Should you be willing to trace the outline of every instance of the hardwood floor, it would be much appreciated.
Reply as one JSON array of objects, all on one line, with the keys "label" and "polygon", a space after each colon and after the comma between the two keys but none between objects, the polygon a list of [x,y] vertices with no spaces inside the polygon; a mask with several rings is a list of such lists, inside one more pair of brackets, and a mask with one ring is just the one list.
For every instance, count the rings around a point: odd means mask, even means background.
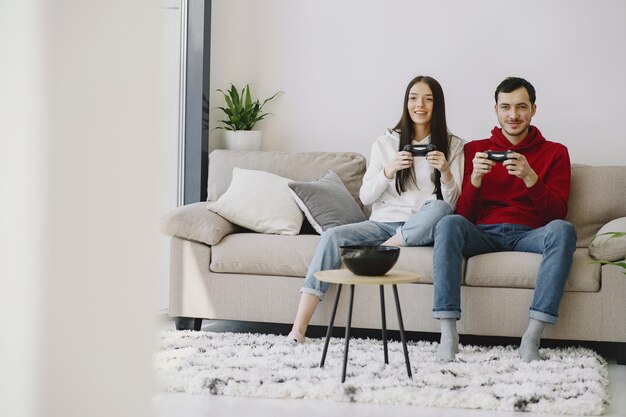
[{"label": "hardwood floor", "polygon": [[[371,417],[391,416],[396,417],[437,417],[441,416],[452,417],[470,416],[489,417],[519,416],[519,413],[461,409],[427,408],[411,406],[397,406],[313,401],[309,400],[297,400],[195,395],[181,393],[167,394],[155,394],[153,404],[156,417],[272,417],[279,416],[320,417],[344,415]],[[610,344],[585,343],[584,345],[597,351],[605,357],[609,363],[611,402],[604,416],[626,416],[626,397],[622,393],[626,392],[626,366],[616,364],[615,354]],[[259,323],[205,320],[202,327],[203,331],[259,332],[264,333],[287,334],[290,326]],[[520,342],[515,338],[462,337],[460,343],[483,344],[511,344]],[[407,332],[409,340],[437,340],[438,334]],[[379,331],[369,330],[359,330],[355,337],[379,337]],[[310,329],[310,337],[322,337],[325,333],[325,328],[317,326]],[[551,417],[547,414],[523,413],[525,417]],[[559,341],[546,341],[545,346],[560,346],[565,343]],[[162,328],[174,328],[173,322],[165,321]],[[338,337],[342,336],[342,329],[336,329]],[[391,338],[399,338],[397,334],[392,333]]]}]

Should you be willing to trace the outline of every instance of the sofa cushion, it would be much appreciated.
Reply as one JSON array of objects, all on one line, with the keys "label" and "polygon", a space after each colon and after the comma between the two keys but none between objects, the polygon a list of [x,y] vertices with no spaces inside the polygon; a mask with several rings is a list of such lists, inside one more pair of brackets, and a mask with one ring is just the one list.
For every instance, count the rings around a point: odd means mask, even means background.
[{"label": "sofa cushion", "polygon": [[211,245],[218,243],[223,237],[240,229],[238,226],[230,222],[212,211],[207,210],[205,202],[199,202],[180,207],[167,214],[161,221],[161,232],[170,236],[174,236]]},{"label": "sofa cushion", "polygon": [[209,154],[209,164],[208,201],[216,201],[228,188],[231,182],[233,167],[269,172],[296,181],[311,181],[320,177],[330,170],[334,171],[341,179],[359,206],[361,205],[358,195],[366,167],[366,158],[361,154],[349,152],[307,152],[293,153],[268,151],[243,151],[215,150]]},{"label": "sofa cushion", "polygon": [[626,166],[590,166],[573,164],[572,171],[571,190],[566,220],[573,223],[577,232],[577,247],[587,247],[600,228],[611,220],[626,216]]},{"label": "sofa cushion", "polygon": [[236,233],[225,237],[220,243],[212,247],[210,270],[214,272],[265,275],[304,277],[314,253],[320,235],[308,235],[286,236],[252,233]]},{"label": "sofa cushion", "polygon": [[594,258],[600,260],[616,261],[626,259],[626,236],[617,236],[606,233],[617,232],[626,232],[626,216],[609,222],[600,229],[594,239],[590,244],[589,249],[590,255]]},{"label": "sofa cushion", "polygon": [[317,233],[321,234],[330,227],[359,222],[366,220],[363,212],[357,204],[339,177],[332,170],[315,181],[307,182],[289,182],[289,186],[296,202],[304,213],[307,219]]},{"label": "sofa cushion", "polygon": [[[416,272],[421,275],[417,282],[420,283],[433,283],[433,265],[432,261],[433,257],[433,247],[402,247],[398,260],[392,269],[396,269],[411,272]],[[461,282],[463,282],[463,272],[465,268],[465,259],[462,262],[462,275]]]},{"label": "sofa cushion", "polygon": [[[542,258],[540,254],[521,252],[498,252],[474,256],[468,259],[465,280],[467,286],[483,287],[534,288],[536,278]],[[592,264],[593,259],[589,255],[587,248],[577,248],[574,254],[572,269],[564,291],[593,292],[600,291],[600,277],[601,269],[600,265]]]},{"label": "sofa cushion", "polygon": [[217,213],[231,222],[251,230],[261,233],[270,233],[290,235],[296,235],[300,230],[303,220],[303,214],[291,195],[288,184],[290,180],[268,172],[235,168],[233,170],[232,182],[227,191],[215,202],[209,202],[206,208]]},{"label": "sofa cushion", "polygon": [[[218,244],[212,247],[210,270],[214,272],[259,275],[269,275],[303,277],[305,276],[319,239],[318,235],[283,236],[252,233],[236,233],[227,236]],[[398,261],[393,268],[421,274],[418,283],[433,283],[432,257],[433,247],[402,247]]]}]

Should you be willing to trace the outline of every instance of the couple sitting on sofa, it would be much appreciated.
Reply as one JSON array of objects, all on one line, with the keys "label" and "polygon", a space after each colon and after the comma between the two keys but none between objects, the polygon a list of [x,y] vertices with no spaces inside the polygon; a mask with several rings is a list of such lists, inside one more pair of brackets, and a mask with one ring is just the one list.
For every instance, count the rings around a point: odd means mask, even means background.
[{"label": "couple sitting on sofa", "polygon": [[[293,327],[287,338],[287,343],[302,343],[308,325],[316,308],[330,285],[313,277],[314,272],[340,267],[339,246],[357,244],[408,246],[434,245],[434,296],[433,317],[441,322],[441,339],[437,354],[439,361],[453,361],[460,342],[455,322],[461,317],[460,302],[462,257],[500,251],[519,251],[543,254],[529,315],[529,323],[518,352],[526,362],[540,359],[538,351],[544,325],[556,323],[559,306],[570,270],[577,236],[572,224],[564,221],[570,189],[570,162],[566,147],[558,143],[547,141],[530,121],[536,110],[534,86],[522,78],[507,78],[495,89],[495,111],[501,128],[493,128],[490,138],[466,143],[447,131],[444,96],[441,85],[432,77],[418,76],[406,88],[402,116],[397,125],[374,142],[360,193],[361,203],[373,205],[370,220],[327,229],[322,235],[307,273]],[[405,145],[435,145],[424,157],[414,156]],[[504,160],[496,160],[487,151],[499,152]]]}]

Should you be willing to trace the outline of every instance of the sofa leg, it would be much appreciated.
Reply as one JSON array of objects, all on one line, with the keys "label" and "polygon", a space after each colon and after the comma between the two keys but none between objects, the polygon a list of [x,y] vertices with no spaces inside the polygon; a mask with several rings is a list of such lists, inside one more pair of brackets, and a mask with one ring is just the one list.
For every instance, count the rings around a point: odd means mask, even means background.
[{"label": "sofa leg", "polygon": [[626,365],[626,343],[621,342],[617,342],[619,343],[616,343],[617,357],[617,364],[622,365]]},{"label": "sofa leg", "polygon": [[177,330],[189,330],[200,331],[202,323],[202,318],[179,317],[175,317],[175,324]]}]

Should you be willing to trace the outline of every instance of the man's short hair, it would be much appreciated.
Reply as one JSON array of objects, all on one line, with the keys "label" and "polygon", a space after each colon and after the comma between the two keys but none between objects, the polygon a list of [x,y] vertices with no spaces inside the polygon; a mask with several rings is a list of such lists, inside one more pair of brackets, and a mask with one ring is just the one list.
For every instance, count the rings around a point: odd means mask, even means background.
[{"label": "man's short hair", "polygon": [[535,105],[536,96],[535,89],[531,83],[522,78],[514,77],[508,77],[497,86],[495,93],[495,100],[497,105],[498,100],[498,96],[500,92],[509,93],[514,91],[521,87],[523,87],[527,90],[531,104],[531,105]]}]

